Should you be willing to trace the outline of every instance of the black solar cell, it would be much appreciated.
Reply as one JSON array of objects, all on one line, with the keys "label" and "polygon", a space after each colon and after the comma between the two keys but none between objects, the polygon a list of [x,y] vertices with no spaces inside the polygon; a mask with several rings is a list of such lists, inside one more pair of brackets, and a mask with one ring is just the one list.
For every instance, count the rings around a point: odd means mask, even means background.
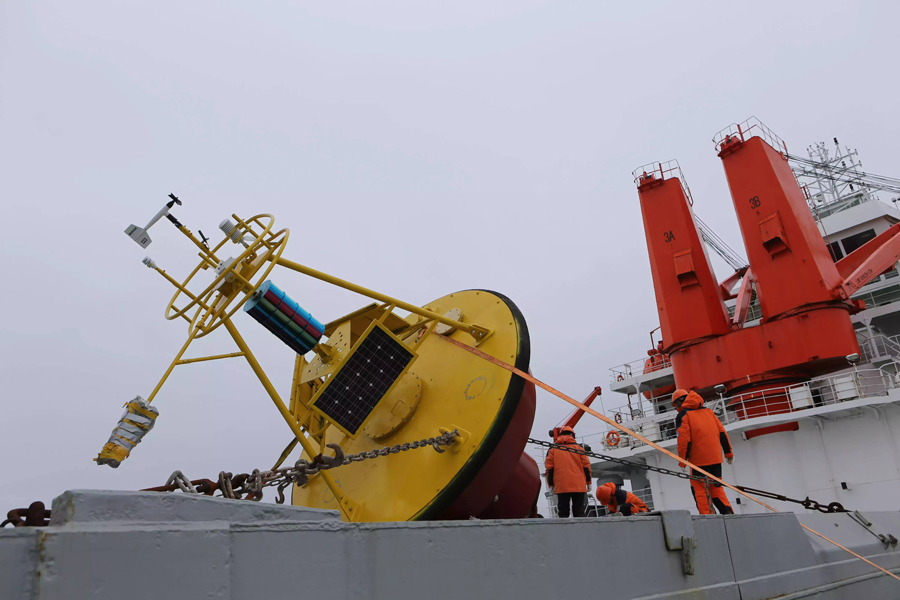
[{"label": "black solar cell", "polygon": [[344,365],[331,377],[326,386],[314,401],[316,408],[332,421],[354,436],[375,407],[394,383],[404,372],[414,357],[413,352],[382,329],[376,325],[362,341]]}]

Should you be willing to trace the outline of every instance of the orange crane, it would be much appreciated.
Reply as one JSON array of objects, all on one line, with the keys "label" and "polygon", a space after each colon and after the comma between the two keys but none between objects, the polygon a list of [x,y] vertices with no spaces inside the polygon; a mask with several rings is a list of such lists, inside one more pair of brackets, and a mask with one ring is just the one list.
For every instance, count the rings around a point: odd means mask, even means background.
[{"label": "orange crane", "polygon": [[[891,269],[900,257],[900,223],[836,263],[832,260],[789,164],[786,145],[760,122],[749,121],[720,132],[713,141],[725,171],[749,263],[721,284],[715,280],[692,208],[692,199],[677,164],[657,164],[635,171],[661,327],[679,387],[705,393],[722,384],[729,396],[787,385],[842,368],[860,350],[849,316],[865,307],[850,296],[874,278]],[[758,296],[762,317],[759,327],[743,328],[753,292]],[[764,409],[761,400],[745,402],[740,410],[750,417]],[[735,315],[729,316],[723,301],[736,297]],[[740,281],[737,295],[731,289]]]},{"label": "orange crane", "polygon": [[[554,440],[558,437],[559,431],[562,427],[569,427],[574,428],[584,414],[584,410],[579,408],[574,411],[562,425],[549,430],[548,435]],[[596,386],[589,395],[583,402],[585,407],[589,407],[596,398],[602,394],[601,386]]]}]

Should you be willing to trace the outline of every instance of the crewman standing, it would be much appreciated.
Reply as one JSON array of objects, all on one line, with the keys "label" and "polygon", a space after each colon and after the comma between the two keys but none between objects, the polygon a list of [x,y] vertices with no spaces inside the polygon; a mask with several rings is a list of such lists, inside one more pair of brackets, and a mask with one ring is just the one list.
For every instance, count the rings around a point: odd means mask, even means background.
[{"label": "crewman standing", "polygon": [[[703,400],[696,392],[679,389],[672,394],[673,404],[678,411],[676,422],[678,455],[681,459],[687,460],[716,477],[721,478],[723,453],[729,464],[733,462],[734,457],[729,437],[723,425],[713,411],[703,406]],[[721,485],[708,479],[704,480],[691,479],[691,486],[695,501],[700,514],[714,514],[710,505],[710,499],[720,514],[735,514]],[[705,477],[702,473],[691,469],[691,476]],[[687,466],[682,462],[678,462],[681,468]]]},{"label": "crewman standing", "polygon": [[598,486],[596,496],[599,502],[607,507],[610,514],[620,512],[625,516],[630,516],[639,514],[649,512],[647,505],[634,494],[624,489],[620,485],[610,482]]},{"label": "crewman standing", "polygon": [[591,488],[591,473],[589,460],[585,454],[578,454],[583,451],[582,447],[576,443],[574,430],[568,426],[561,427],[554,443],[561,446],[572,449],[579,453],[571,452],[560,448],[551,448],[547,454],[545,461],[548,487],[556,493],[558,500],[558,517],[563,518],[568,518],[570,514],[570,506],[573,517],[585,517],[586,494]]}]

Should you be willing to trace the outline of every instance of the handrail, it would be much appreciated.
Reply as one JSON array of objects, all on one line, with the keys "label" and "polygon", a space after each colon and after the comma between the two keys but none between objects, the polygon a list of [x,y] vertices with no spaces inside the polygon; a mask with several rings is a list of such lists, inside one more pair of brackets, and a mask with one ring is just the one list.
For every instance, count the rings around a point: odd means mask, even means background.
[{"label": "handrail", "polygon": [[[897,364],[892,362],[879,368],[863,369],[819,377],[803,383],[787,386],[780,386],[713,400],[706,403],[706,407],[712,409],[723,423],[727,425],[764,416],[792,414],[819,407],[833,405],[860,398],[885,396],[893,389],[900,388],[900,375],[885,368]],[[629,427],[652,441],[664,441],[675,437],[674,422],[678,413],[670,409],[660,412],[654,412],[661,405],[666,408],[671,393],[652,400],[637,402],[638,408],[629,409],[625,407],[609,410],[618,422],[627,423]],[[622,435],[615,446],[608,444],[605,438],[607,431],[584,435],[583,439],[602,438],[605,450],[640,447],[643,443]],[[648,405],[652,407],[649,413],[642,408]]]},{"label": "handrail", "polygon": [[738,137],[742,143],[754,137],[760,137],[775,150],[787,157],[788,154],[786,145],[782,139],[755,117],[751,117],[742,123],[734,123],[725,128],[720,131],[712,138],[717,152],[721,151],[725,145],[733,139]]},{"label": "handrail", "polygon": [[688,185],[683,173],[677,160],[672,160],[661,162],[660,161],[649,163],[638,168],[632,172],[635,184],[639,186],[647,181],[656,180],[663,181],[667,179],[675,178],[679,179],[686,197],[690,205],[693,206],[693,199]]},{"label": "handrail", "polygon": [[900,285],[894,284],[877,289],[873,291],[866,291],[865,287],[858,292],[853,294],[853,298],[861,300],[865,302],[867,308],[872,308],[892,303],[900,300]]},{"label": "handrail", "polygon": [[628,379],[637,375],[641,375],[661,370],[672,366],[671,358],[667,355],[661,355],[657,354],[656,356],[661,356],[663,360],[656,364],[646,365],[647,361],[653,359],[652,355],[630,361],[609,369],[612,381],[620,381],[624,379]]},{"label": "handrail", "polygon": [[860,349],[865,362],[873,363],[877,360],[886,357],[892,362],[897,363],[900,358],[900,345],[896,340],[882,334],[875,334],[869,337],[864,331],[857,331],[856,334]]}]

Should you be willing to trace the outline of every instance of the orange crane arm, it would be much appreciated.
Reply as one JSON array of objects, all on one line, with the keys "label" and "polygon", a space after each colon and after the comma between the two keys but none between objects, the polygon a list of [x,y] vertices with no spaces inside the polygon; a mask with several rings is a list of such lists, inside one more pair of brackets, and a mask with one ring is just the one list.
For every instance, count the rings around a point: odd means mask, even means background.
[{"label": "orange crane arm", "polygon": [[[564,424],[566,426],[574,428],[585,413],[583,409],[579,408],[578,407]],[[583,402],[584,406],[589,407],[594,400],[602,393],[601,387],[597,386]]]},{"label": "orange crane arm", "polygon": [[[549,436],[554,440],[558,437],[559,429],[565,426],[574,428],[584,414],[584,410],[578,407],[569,417],[562,426],[556,427],[549,431]],[[602,393],[601,387],[597,385],[594,389],[584,401],[582,405],[589,407],[594,400]]]},{"label": "orange crane arm", "polygon": [[875,278],[894,267],[900,256],[900,222],[865,244],[840,261],[836,263],[839,274],[845,279],[841,287],[848,297]]},{"label": "orange crane arm", "polygon": [[736,298],[738,296],[731,291],[735,284],[742,280],[749,269],[749,267],[745,266],[738,269],[724,281],[720,285],[724,301]]}]

